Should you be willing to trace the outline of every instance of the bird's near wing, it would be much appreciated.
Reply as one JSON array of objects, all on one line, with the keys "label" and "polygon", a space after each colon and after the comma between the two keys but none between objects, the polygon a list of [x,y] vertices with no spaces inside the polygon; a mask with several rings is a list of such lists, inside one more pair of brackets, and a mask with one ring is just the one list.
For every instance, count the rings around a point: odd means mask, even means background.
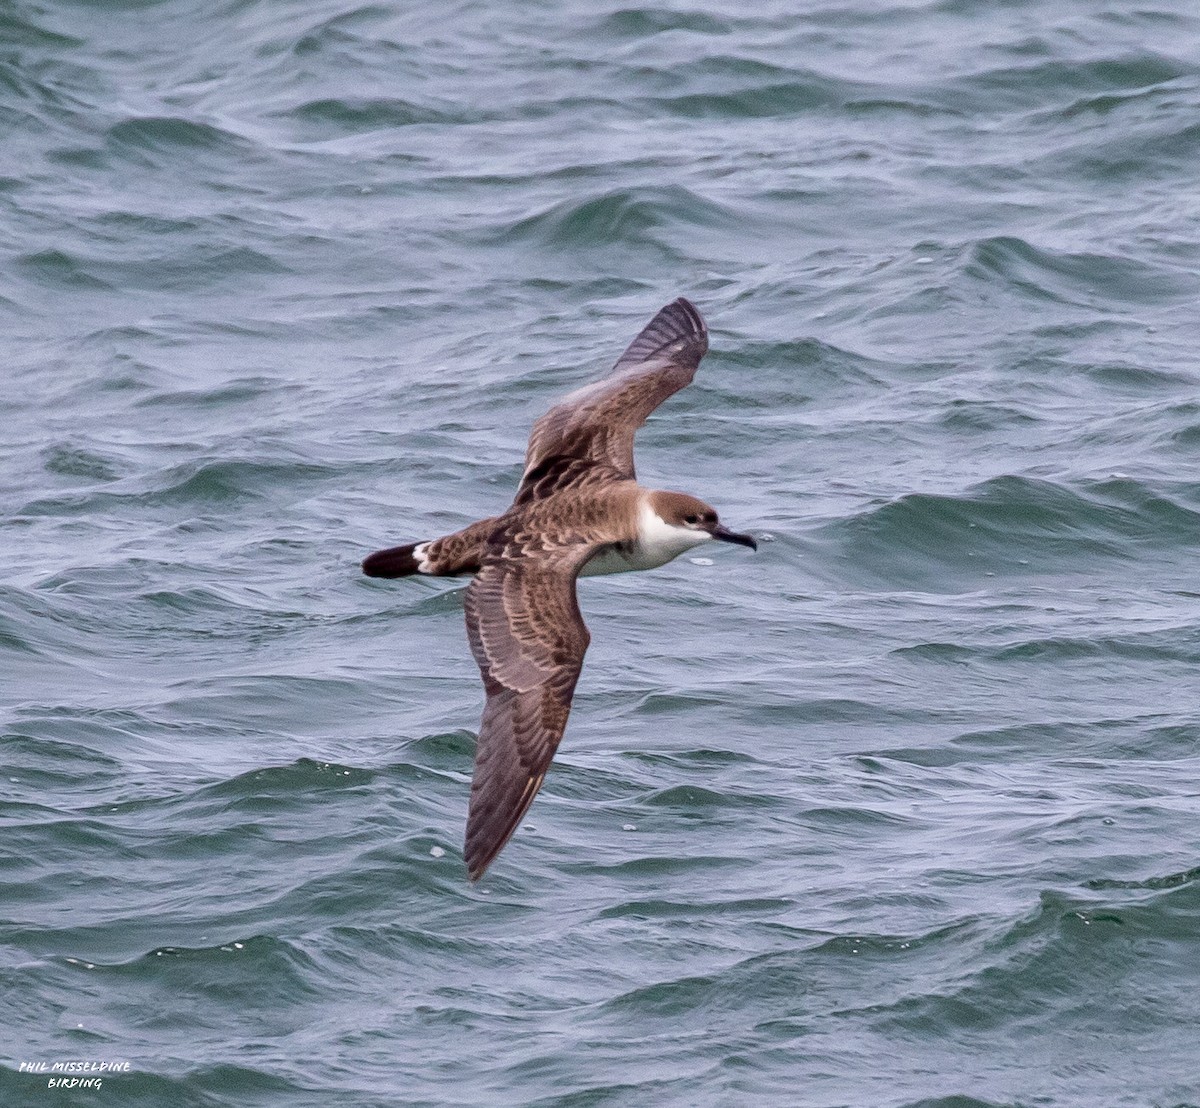
[{"label": "bird's near wing", "polygon": [[466,621],[472,650],[483,677],[487,697],[477,745],[464,854],[470,880],[477,880],[510,838],[537,793],[565,729],[573,694],[590,638],[579,608],[574,587],[579,571],[599,544],[582,537],[555,538],[522,532],[497,535],[465,597]]},{"label": "bird's near wing", "polygon": [[608,377],[573,392],[536,422],[529,438],[524,476],[515,502],[519,504],[539,499],[564,487],[584,481],[594,472],[607,478],[635,479],[633,444],[635,432],[663,401],[691,382],[708,345],[706,325],[695,306],[681,297],[659,311],[623,354]]}]

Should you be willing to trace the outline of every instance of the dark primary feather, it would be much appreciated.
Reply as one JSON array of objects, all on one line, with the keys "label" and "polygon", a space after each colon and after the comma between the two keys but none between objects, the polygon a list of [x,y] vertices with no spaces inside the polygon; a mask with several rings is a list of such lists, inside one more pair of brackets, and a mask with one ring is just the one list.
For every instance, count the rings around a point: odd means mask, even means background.
[{"label": "dark primary feather", "polygon": [[526,503],[595,476],[594,466],[607,478],[635,479],[633,444],[635,432],[662,402],[691,382],[708,345],[706,326],[697,309],[682,297],[660,310],[619,358],[609,376],[574,392],[536,421],[530,436],[523,479],[514,504]]},{"label": "dark primary feather", "polygon": [[691,362],[693,370],[708,348],[706,325],[697,308],[686,298],[681,297],[662,308],[633,340],[615,364],[614,371],[619,372],[630,367],[642,365],[652,358],[667,352],[677,355],[680,362]]}]

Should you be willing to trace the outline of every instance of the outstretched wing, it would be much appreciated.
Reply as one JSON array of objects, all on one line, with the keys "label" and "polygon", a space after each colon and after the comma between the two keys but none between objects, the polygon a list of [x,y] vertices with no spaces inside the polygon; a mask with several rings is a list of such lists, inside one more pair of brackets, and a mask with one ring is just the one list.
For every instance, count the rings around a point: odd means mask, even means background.
[{"label": "outstretched wing", "polygon": [[464,854],[470,880],[477,880],[510,838],[537,793],[565,729],[573,694],[590,638],[577,603],[575,578],[598,544],[581,538],[550,544],[540,535],[532,546],[526,533],[497,540],[465,594],[465,613],[471,647],[482,674],[487,697],[478,739]]},{"label": "outstretched wing", "polygon": [[528,444],[525,471],[515,503],[525,503],[578,482],[597,466],[607,477],[634,479],[633,437],[655,407],[691,382],[708,345],[706,325],[695,306],[681,297],[659,311],[623,354],[608,377],[571,393],[535,423]]}]

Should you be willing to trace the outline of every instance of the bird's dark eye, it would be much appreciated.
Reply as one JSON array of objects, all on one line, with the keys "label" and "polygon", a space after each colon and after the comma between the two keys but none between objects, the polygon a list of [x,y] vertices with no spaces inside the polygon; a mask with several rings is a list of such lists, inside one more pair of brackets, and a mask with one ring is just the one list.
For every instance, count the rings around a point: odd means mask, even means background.
[{"label": "bird's dark eye", "polygon": [[691,525],[698,524],[700,517],[694,514],[684,517],[684,523]]}]

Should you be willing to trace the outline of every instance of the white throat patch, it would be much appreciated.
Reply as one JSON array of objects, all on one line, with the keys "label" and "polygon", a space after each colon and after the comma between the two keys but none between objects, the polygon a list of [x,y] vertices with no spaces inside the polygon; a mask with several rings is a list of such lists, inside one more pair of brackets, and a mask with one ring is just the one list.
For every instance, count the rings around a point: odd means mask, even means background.
[{"label": "white throat patch", "polygon": [[653,509],[647,500],[642,503],[639,514],[639,526],[637,542],[640,556],[639,561],[644,561],[647,568],[663,565],[686,551],[711,540],[712,536],[705,531],[678,526],[662,519]]}]

